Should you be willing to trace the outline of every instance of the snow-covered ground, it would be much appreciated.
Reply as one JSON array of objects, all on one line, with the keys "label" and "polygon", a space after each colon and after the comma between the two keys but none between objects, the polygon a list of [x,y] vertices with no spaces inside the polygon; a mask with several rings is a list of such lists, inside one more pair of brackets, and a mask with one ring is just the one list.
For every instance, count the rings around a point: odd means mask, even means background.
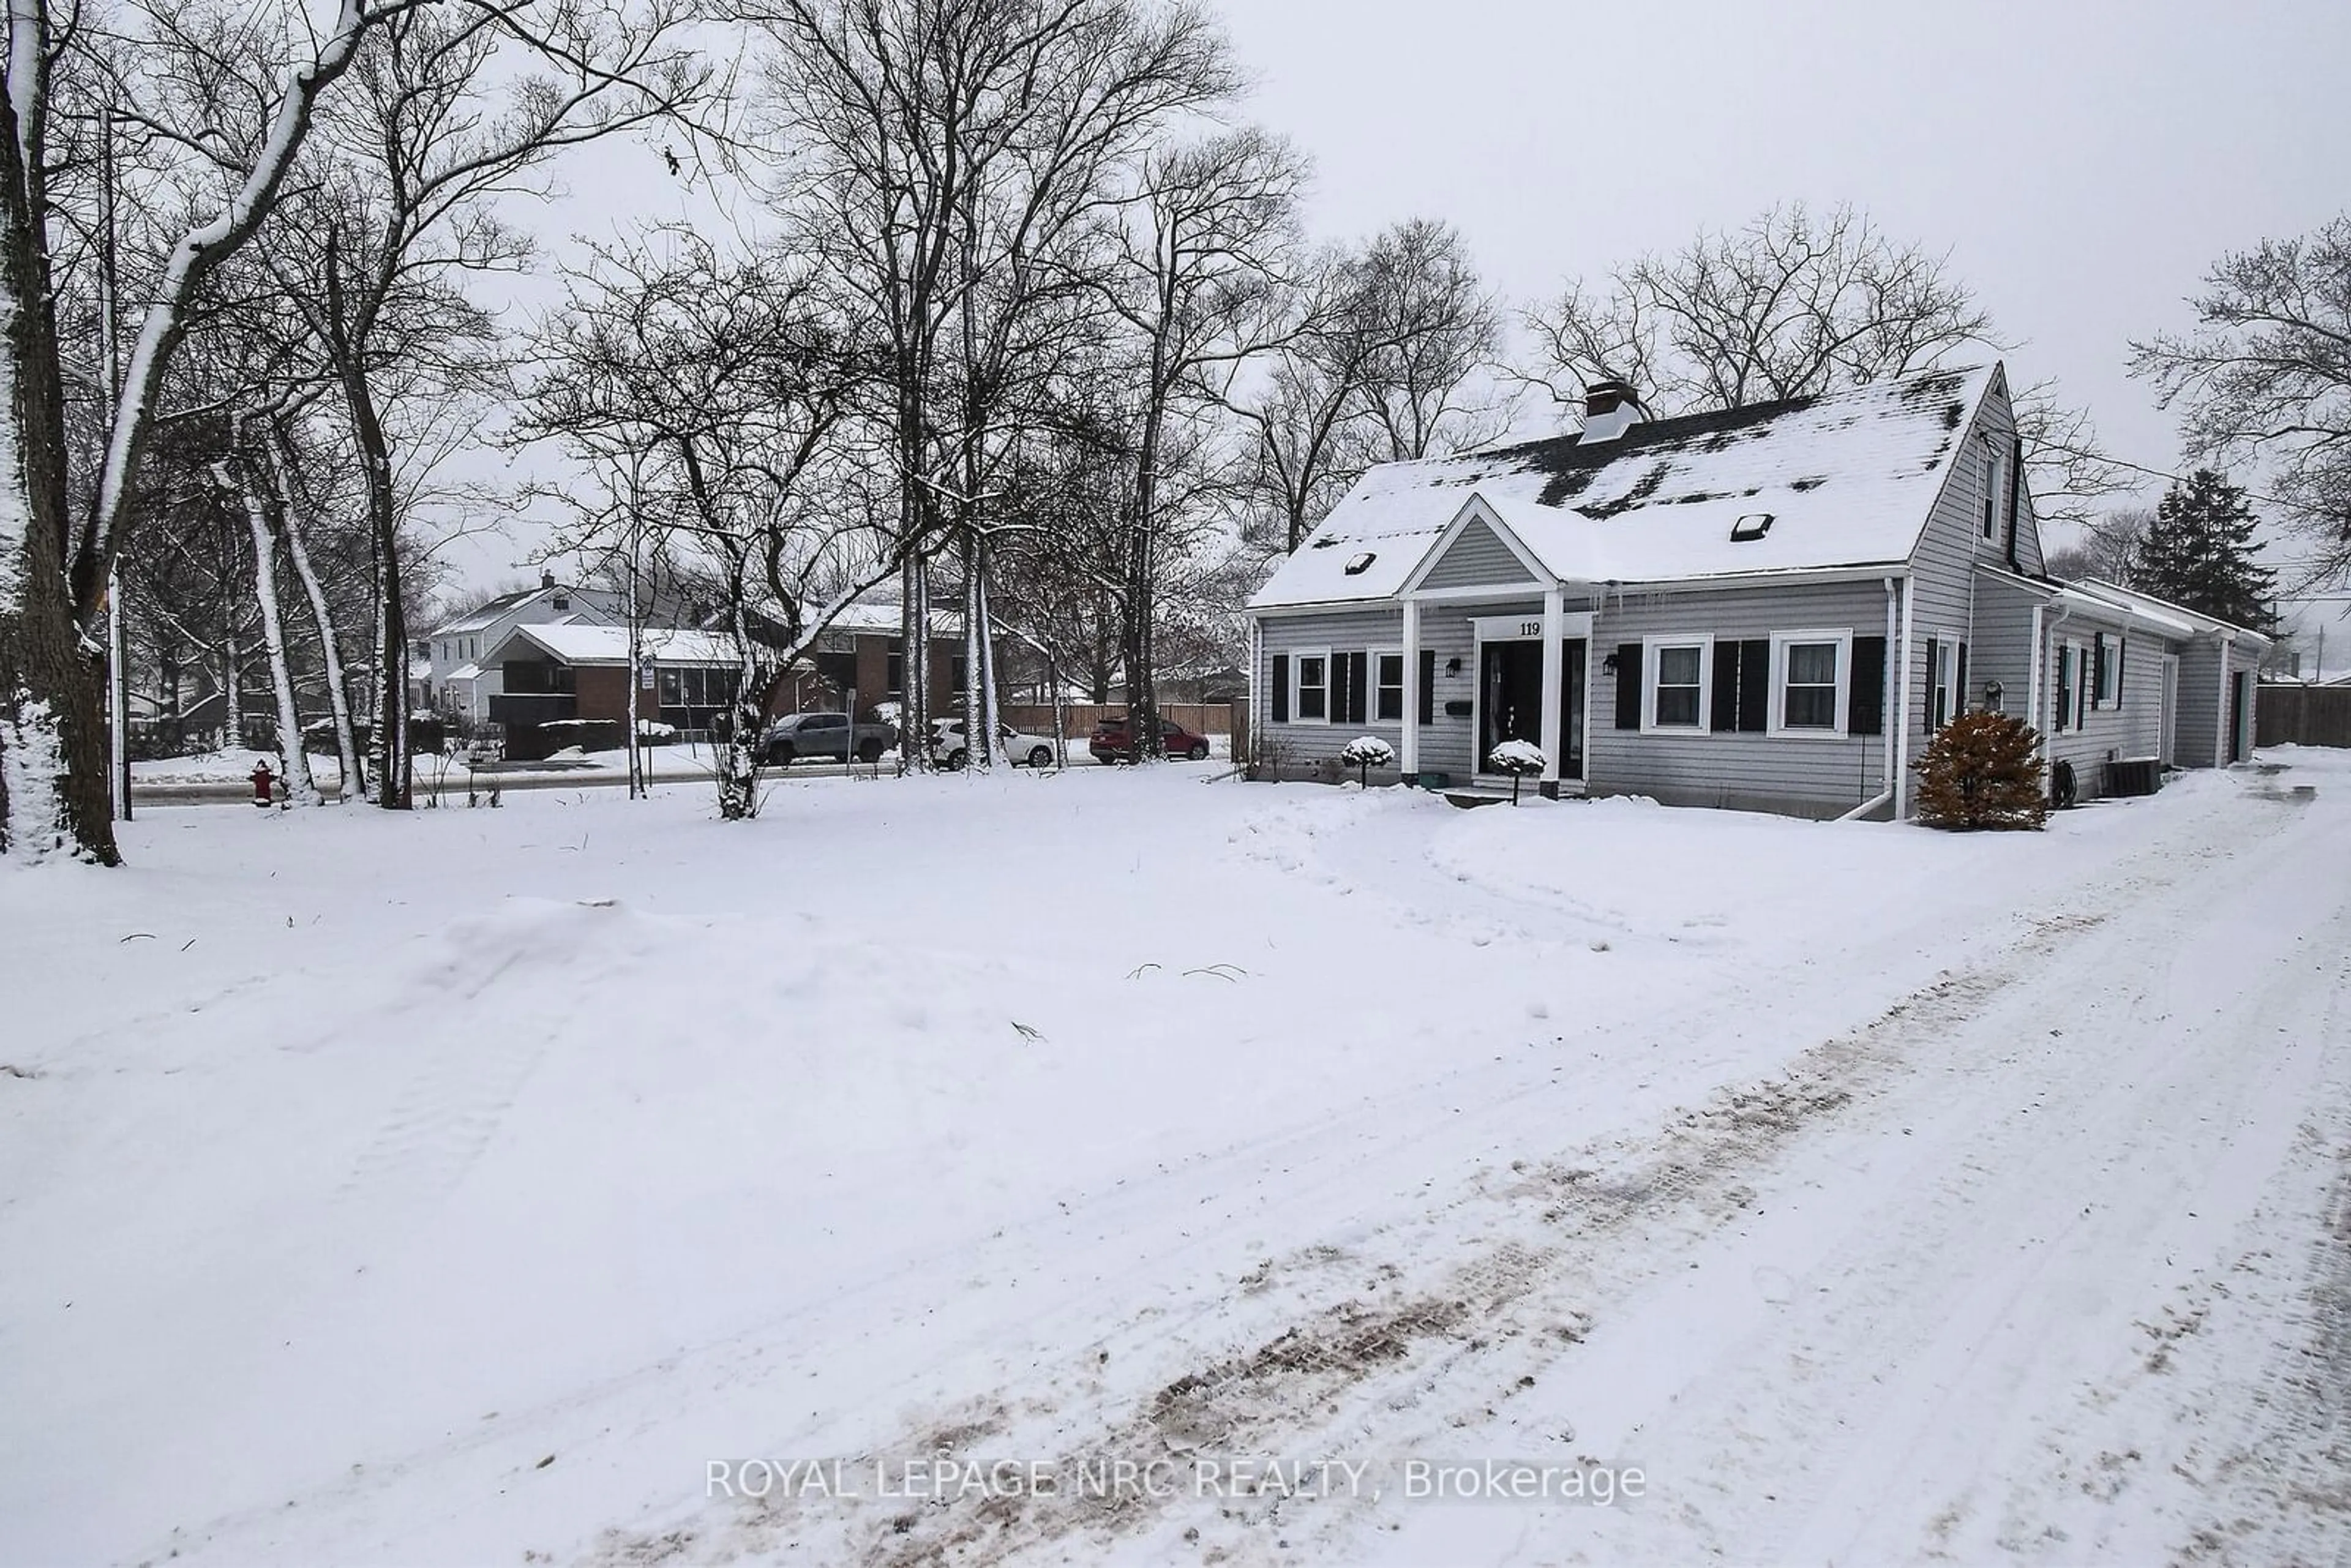
[{"label": "snow-covered ground", "polygon": [[[2330,1561],[2351,1546],[2351,757],[2282,751],[2270,763],[2060,817],[2045,835],[1959,836],[1598,802],[1458,810],[1422,794],[1213,782],[1214,767],[778,784],[756,824],[713,821],[705,791],[514,795],[501,811],[162,812],[131,825],[129,869],[0,873],[0,1563],[1314,1563]],[[1428,1500],[1469,1479],[1549,1498]]]}]

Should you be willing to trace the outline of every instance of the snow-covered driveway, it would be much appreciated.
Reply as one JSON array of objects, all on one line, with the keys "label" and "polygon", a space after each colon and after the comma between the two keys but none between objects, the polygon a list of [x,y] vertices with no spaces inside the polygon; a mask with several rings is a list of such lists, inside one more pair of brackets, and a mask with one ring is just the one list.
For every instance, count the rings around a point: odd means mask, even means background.
[{"label": "snow-covered driveway", "polygon": [[[698,792],[643,803],[560,795],[401,822],[203,811],[140,823],[130,872],[0,877],[0,1562],[1687,1562],[2327,1560],[2351,1544],[2351,758],[2303,752],[2061,819],[2047,835],[1970,838],[1601,803],[1458,813],[1424,797],[1201,784],[1195,770],[781,787],[756,826],[709,823]],[[1412,1470],[1496,1461],[1642,1484],[1613,1502],[1416,1499]],[[990,1478],[946,1500],[880,1496],[876,1477],[946,1456]],[[773,1483],[785,1467],[833,1458],[851,1497]],[[1066,1479],[1121,1461],[1152,1483],[1096,1497]]]}]

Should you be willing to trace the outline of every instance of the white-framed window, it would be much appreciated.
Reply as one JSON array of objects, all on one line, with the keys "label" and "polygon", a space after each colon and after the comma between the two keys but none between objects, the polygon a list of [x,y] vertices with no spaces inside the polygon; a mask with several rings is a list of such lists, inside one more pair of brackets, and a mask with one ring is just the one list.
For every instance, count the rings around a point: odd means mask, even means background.
[{"label": "white-framed window", "polygon": [[1328,649],[1297,651],[1292,659],[1293,686],[1290,710],[1292,723],[1329,724],[1330,671],[1331,662]]},{"label": "white-framed window", "polygon": [[1851,665],[1851,629],[1778,632],[1772,635],[1772,700],[1770,730],[1774,734],[1840,737],[1846,733]]},{"label": "white-framed window", "polygon": [[1928,672],[1928,733],[1939,731],[1953,718],[1957,682],[1958,643],[1947,634],[1938,634],[1933,641],[1934,655],[1932,665]]},{"label": "white-framed window", "polygon": [[2118,634],[2106,638],[2104,643],[2104,657],[2096,672],[2095,705],[2104,707],[2118,706],[2120,695],[2120,681],[2124,657],[2125,639]]},{"label": "white-framed window", "polygon": [[2080,642],[2068,642],[2059,646],[2055,711],[2059,729],[2080,729],[2088,710],[2092,675],[2089,645]]},{"label": "white-framed window", "polygon": [[1708,635],[1666,635],[1644,639],[1645,702],[1642,727],[1645,732],[1704,733],[1708,727],[1711,693],[1713,636]]},{"label": "white-framed window", "polygon": [[1401,723],[1404,714],[1405,661],[1401,650],[1372,650],[1370,655],[1373,667],[1373,695],[1372,721],[1381,723]]}]

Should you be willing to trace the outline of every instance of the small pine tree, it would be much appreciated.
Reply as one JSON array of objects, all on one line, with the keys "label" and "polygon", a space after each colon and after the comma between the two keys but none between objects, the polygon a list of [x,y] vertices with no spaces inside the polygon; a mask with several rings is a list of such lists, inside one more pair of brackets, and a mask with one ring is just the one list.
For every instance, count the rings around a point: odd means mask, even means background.
[{"label": "small pine tree", "polygon": [[1960,830],[2042,828],[2048,811],[2039,733],[2011,715],[1973,710],[1951,721],[1932,739],[1913,767],[1918,774],[1917,816],[1928,825]]},{"label": "small pine tree", "polygon": [[2253,540],[2256,519],[2246,503],[2244,491],[2210,469],[2199,469],[2165,494],[2139,549],[2128,584],[2199,612],[2252,630],[2265,632],[2274,628],[2275,572],[2254,559],[2264,547]]}]

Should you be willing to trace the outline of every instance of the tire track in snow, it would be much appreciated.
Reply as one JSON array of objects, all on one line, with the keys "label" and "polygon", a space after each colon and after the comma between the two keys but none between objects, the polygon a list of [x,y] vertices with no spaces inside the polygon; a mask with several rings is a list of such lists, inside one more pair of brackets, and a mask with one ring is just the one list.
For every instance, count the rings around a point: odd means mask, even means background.
[{"label": "tire track in snow", "polygon": [[[1656,1275],[1754,1202],[1753,1178],[1820,1123],[1835,1119],[1956,1024],[1980,1012],[2023,970],[2051,962],[2100,921],[2046,921],[1997,966],[1945,977],[1896,1003],[1867,1028],[1811,1048],[1776,1078],[1726,1092],[1634,1145],[1596,1147],[1499,1176],[1363,1243],[1305,1260],[1310,1271],[1372,1273],[1379,1287],[1347,1291],[1335,1277],[1315,1282],[1343,1294],[1115,1409],[1069,1420],[1060,1384],[964,1407],[956,1452],[971,1453],[991,1438],[1011,1453],[1040,1453],[1091,1418],[1103,1421],[1062,1452],[1069,1460],[1109,1455],[1144,1460],[1213,1448],[1225,1452],[1341,1452],[1433,1415],[1441,1434],[1447,1406],[1503,1400],[1527,1378],[1540,1380],[1587,1337],[1605,1302]],[[1164,1511],[1140,1500],[1113,1510],[1081,1500],[1047,1499],[831,1518],[772,1495],[693,1540],[695,1553],[881,1563],[989,1563],[1070,1550],[1073,1540],[1175,1547],[1148,1534]],[[1258,1536],[1285,1527],[1279,1510],[1194,1525],[1228,1561],[1248,1561],[1274,1543]],[[636,1562],[653,1542],[680,1541],[675,1531],[606,1536],[592,1561],[611,1564]],[[935,1432],[917,1432],[896,1452],[932,1453]],[[1453,1259],[1430,1277],[1428,1256]]]}]

